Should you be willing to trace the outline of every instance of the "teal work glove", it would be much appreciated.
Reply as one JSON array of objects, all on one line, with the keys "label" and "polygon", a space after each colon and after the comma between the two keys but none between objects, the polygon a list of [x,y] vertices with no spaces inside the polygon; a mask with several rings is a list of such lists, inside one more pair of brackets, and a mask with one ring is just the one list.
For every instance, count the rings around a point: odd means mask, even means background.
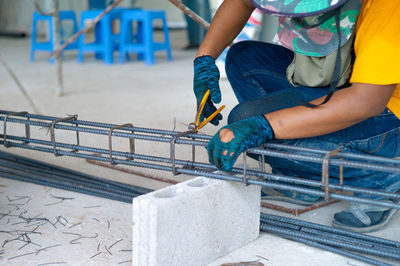
[{"label": "teal work glove", "polygon": [[[199,108],[199,106],[207,90],[210,90],[210,96],[207,100],[202,113],[200,117],[200,122],[201,122],[208,117],[217,110],[214,103],[221,103],[221,94],[219,86],[219,79],[220,75],[214,59],[210,55],[197,57],[194,61],[194,74],[193,87],[196,98],[197,104],[197,111]],[[218,125],[220,120],[222,119],[222,115],[218,114],[215,118],[210,121],[213,125]]]},{"label": "teal work glove", "polygon": [[[274,138],[274,133],[266,118],[262,115],[259,115],[244,119],[223,127],[209,142],[207,146],[208,154],[210,163],[215,165],[219,169],[226,171],[231,171],[236,160],[241,153],[251,148],[258,147],[265,142]],[[230,129],[234,136],[229,142],[223,142],[220,138],[220,131],[223,129]]]}]

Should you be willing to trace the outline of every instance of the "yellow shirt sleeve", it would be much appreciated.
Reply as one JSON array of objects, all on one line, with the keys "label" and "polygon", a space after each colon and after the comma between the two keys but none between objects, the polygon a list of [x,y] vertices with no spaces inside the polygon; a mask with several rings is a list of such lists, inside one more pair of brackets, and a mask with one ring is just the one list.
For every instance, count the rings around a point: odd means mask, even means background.
[{"label": "yellow shirt sleeve", "polygon": [[399,119],[400,117],[400,0],[364,0],[360,14],[357,21],[356,30],[356,37],[354,47],[356,56],[351,77],[350,82],[364,83],[381,85],[398,84],[387,106]]},{"label": "yellow shirt sleeve", "polygon": [[363,6],[358,19],[356,27],[356,37],[354,46],[356,57],[350,82],[356,82],[383,85],[400,83],[400,0],[364,0]]}]

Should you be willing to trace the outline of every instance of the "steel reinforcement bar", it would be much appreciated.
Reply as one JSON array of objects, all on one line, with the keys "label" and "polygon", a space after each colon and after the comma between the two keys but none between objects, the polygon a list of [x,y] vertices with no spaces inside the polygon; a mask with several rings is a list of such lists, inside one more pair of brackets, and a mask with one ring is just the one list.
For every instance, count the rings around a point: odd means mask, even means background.
[{"label": "steel reinforcement bar", "polygon": [[[400,242],[362,234],[328,226],[276,215],[260,213],[260,230],[274,234],[292,240],[365,262],[375,265],[390,265],[391,261],[400,261]],[[134,197],[150,192],[150,190],[134,186],[92,176],[69,169],[64,168],[39,161],[0,151],[0,177],[63,189],[124,202],[131,203]],[[385,258],[387,262],[379,261],[364,255],[369,255]]]},{"label": "steel reinforcement bar", "polygon": [[[119,125],[80,120],[74,115],[63,118],[0,110],[0,121],[3,121],[3,131],[0,135],[0,143],[8,148],[15,147],[51,153],[57,156],[68,156],[118,164],[147,168],[171,172],[175,174],[185,174],[238,182],[242,182],[246,185],[256,185],[325,197],[325,199],[332,199],[352,201],[367,204],[400,209],[400,195],[392,192],[343,185],[343,168],[354,168],[395,173],[400,173],[400,160],[369,155],[343,152],[339,150],[331,151],[277,144],[266,144],[261,148],[248,149],[247,154],[253,154],[260,158],[259,169],[248,169],[246,162],[247,156],[243,156],[244,163],[242,168],[236,167],[230,172],[219,172],[213,165],[195,160],[196,146],[205,147],[211,137],[191,131],[182,132],[136,127],[130,124]],[[322,165],[321,181],[283,175],[267,173],[264,169],[264,156],[269,156],[316,163]],[[135,151],[135,141],[145,141],[166,143],[170,145],[170,157],[161,157],[152,155],[140,154]],[[81,145],[80,140],[83,134],[103,135],[108,137],[109,145],[108,149]],[[129,139],[129,152],[118,151],[112,148],[112,140],[116,137]],[[56,138],[56,131],[71,131],[77,136],[74,144],[62,142]],[[177,159],[176,145],[186,145],[192,147],[192,158]],[[50,133],[50,137],[45,135],[40,138],[31,138],[31,127],[48,128]],[[26,127],[22,135],[9,134],[7,130],[13,124],[22,124]],[[340,178],[330,178],[329,171],[333,167],[338,167],[341,174]]]}]

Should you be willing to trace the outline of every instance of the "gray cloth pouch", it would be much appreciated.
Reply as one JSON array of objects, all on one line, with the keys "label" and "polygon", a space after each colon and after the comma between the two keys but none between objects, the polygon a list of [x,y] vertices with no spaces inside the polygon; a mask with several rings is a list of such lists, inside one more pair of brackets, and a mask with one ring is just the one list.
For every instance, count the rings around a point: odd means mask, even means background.
[{"label": "gray cloth pouch", "polygon": [[[287,68],[287,80],[294,86],[321,87],[329,86],[332,80],[335,64],[337,51],[336,51],[324,57],[315,57],[303,55],[295,53],[292,63]],[[347,81],[350,75],[352,67],[351,66],[351,50],[353,46],[354,34],[348,40],[341,48],[341,69],[340,78],[337,87],[344,85]]]}]

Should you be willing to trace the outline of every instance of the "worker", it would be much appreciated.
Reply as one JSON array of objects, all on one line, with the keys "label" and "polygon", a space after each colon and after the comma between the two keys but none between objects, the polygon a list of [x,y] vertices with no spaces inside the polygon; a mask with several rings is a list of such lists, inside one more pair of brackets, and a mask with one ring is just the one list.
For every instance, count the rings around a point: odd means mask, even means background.
[{"label": "worker", "polygon": [[[237,158],[243,151],[267,143],[275,143],[329,150],[341,149],[346,152],[392,157],[397,157],[400,153],[399,135],[400,123],[400,51],[400,1],[384,0],[331,0],[327,1],[311,0],[286,1],[244,0],[225,0],[218,10],[204,39],[197,52],[194,62],[194,91],[198,105],[206,91],[210,89],[210,97],[205,105],[203,118],[208,116],[216,110],[215,105],[222,100],[218,83],[219,73],[214,60],[232,41],[242,28],[255,8],[279,16],[278,44],[250,41],[239,42],[230,48],[226,60],[226,73],[239,104],[230,111],[227,125],[221,128],[209,142],[207,147],[210,163],[225,171],[230,171]],[[334,214],[332,225],[360,232],[376,231],[386,226],[398,210],[351,202],[350,208]],[[400,175],[391,173],[368,171],[362,169],[344,168],[345,185],[396,192],[400,189]],[[266,161],[271,167],[273,173],[321,180],[321,164],[265,156]],[[320,199],[316,196],[280,190],[267,190],[263,188],[265,195],[275,194],[288,201],[305,204],[312,204]],[[331,167],[330,172],[331,182],[338,182],[339,169]],[[219,115],[211,121],[216,126],[223,117]]]}]

